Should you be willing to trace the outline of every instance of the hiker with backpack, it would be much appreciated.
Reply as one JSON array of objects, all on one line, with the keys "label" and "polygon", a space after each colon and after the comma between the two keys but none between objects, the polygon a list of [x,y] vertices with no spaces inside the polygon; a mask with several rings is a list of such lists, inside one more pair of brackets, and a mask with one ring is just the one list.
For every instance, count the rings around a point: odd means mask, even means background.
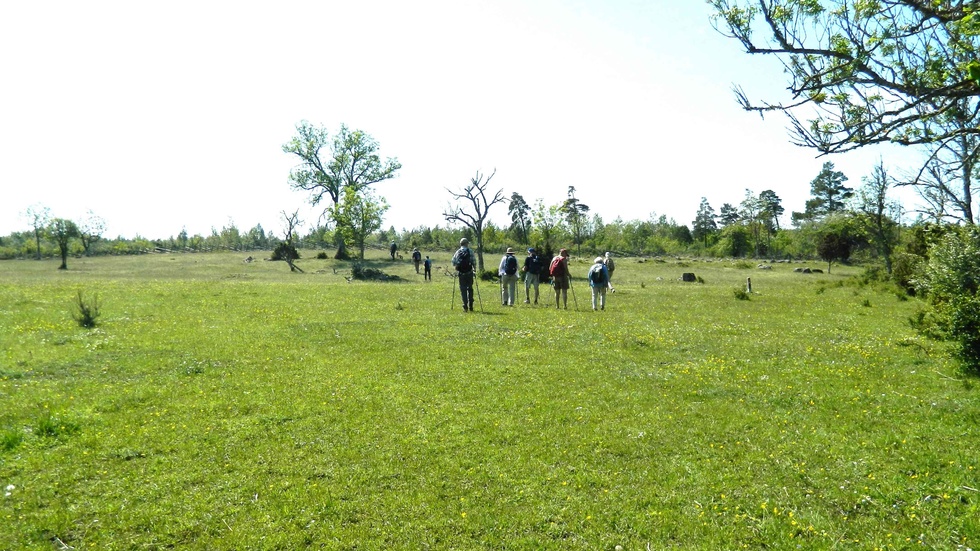
[{"label": "hiker with backpack", "polygon": [[528,248],[528,256],[525,258],[522,270],[524,274],[525,292],[525,304],[530,304],[530,291],[533,284],[534,289],[534,304],[538,304],[540,278],[544,267],[543,262],[536,252],[534,248]]},{"label": "hiker with backpack", "polygon": [[563,303],[565,309],[567,309],[567,302],[568,290],[570,287],[570,275],[568,267],[568,261],[569,253],[567,249],[562,248],[557,256],[553,258],[549,266],[549,273],[552,279],[552,284],[556,294],[556,308],[561,308]]},{"label": "hiker with backpack", "polygon": [[421,254],[417,247],[413,248],[412,257],[413,263],[417,274],[421,273],[420,272]]},{"label": "hiker with backpack", "polygon": [[390,256],[392,261],[395,260],[397,249],[398,248],[396,242],[392,241],[389,248]]},{"label": "hiker with backpack", "polygon": [[504,255],[498,268],[498,274],[500,278],[501,292],[502,306],[513,306],[516,298],[516,293],[518,277],[518,262],[512,248],[508,247]]},{"label": "hiker with backpack", "polygon": [[613,260],[611,253],[607,251],[605,254],[603,261],[608,273],[608,288],[612,291],[610,292],[615,292],[615,290],[612,286],[611,280],[615,269],[615,263]]},{"label": "hiker with backpack", "polygon": [[432,263],[428,255],[424,259],[424,279],[430,281],[431,281],[432,277],[431,271]]},{"label": "hiker with backpack", "polygon": [[463,308],[464,312],[468,311],[472,312],[474,307],[474,301],[473,288],[475,277],[475,258],[472,251],[468,246],[468,239],[462,237],[459,248],[452,257],[452,263],[456,269]]},{"label": "hiker with backpack", "polygon": [[587,276],[592,293],[592,307],[593,311],[597,311],[597,305],[600,310],[604,310],[606,293],[607,287],[611,287],[608,270],[603,261],[603,257],[596,257],[593,264],[588,271]]}]

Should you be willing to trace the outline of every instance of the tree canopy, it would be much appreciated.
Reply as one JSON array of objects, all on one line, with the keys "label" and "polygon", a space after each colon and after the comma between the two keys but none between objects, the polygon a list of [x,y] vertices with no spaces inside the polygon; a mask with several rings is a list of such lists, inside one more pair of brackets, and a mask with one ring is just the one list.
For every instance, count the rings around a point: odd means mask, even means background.
[{"label": "tree canopy", "polygon": [[[297,134],[288,142],[282,146],[283,151],[297,156],[301,163],[290,171],[290,185],[295,189],[309,192],[311,205],[316,206],[326,195],[334,207],[345,199],[345,188],[358,193],[372,185],[395,177],[401,165],[395,157],[383,160],[378,154],[379,145],[372,137],[360,130],[351,130],[342,124],[339,131],[330,141],[326,128],[315,126],[303,120],[296,127]],[[328,207],[329,214],[341,229],[344,222],[336,218],[337,213],[344,211]],[[345,244],[341,239],[337,257],[346,258]]]},{"label": "tree canopy", "polygon": [[980,94],[980,8],[974,0],[708,0],[714,9],[714,24],[723,34],[739,40],[749,54],[775,55],[782,62],[789,77],[790,102],[768,101],[754,103],[740,87],[735,90],[743,108],[758,111],[782,111],[790,118],[793,142],[826,153],[841,152],[876,143],[889,142],[907,145],[940,143],[958,135],[980,133],[975,124],[945,124],[958,112],[976,105]]}]

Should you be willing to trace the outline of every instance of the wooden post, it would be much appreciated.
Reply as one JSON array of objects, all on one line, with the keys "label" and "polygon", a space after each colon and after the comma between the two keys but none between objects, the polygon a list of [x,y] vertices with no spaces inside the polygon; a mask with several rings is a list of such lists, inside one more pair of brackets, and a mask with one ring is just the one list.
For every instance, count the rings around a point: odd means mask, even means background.
[{"label": "wooden post", "polygon": [[747,279],[747,293],[752,293],[751,279],[749,276]]}]

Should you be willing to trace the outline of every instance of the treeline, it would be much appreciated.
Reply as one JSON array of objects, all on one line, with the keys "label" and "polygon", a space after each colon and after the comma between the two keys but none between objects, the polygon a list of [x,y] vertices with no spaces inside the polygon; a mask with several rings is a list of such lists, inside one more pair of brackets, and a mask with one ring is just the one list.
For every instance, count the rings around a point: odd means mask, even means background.
[{"label": "treeline", "polygon": [[[768,259],[822,259],[821,244],[826,234],[833,234],[846,243],[827,260],[840,261],[855,259],[884,262],[881,247],[876,247],[871,224],[859,213],[849,212],[789,229],[773,229],[753,218],[731,218],[725,223],[700,234],[697,240],[689,227],[665,216],[647,220],[615,220],[606,224],[597,214],[580,224],[578,234],[560,217],[545,225],[535,225],[524,231],[515,226],[502,227],[489,222],[483,232],[484,251],[490,253],[502,252],[508,247],[523,248],[533,246],[549,254],[561,248],[568,248],[574,253],[589,256],[610,250],[621,256],[693,256]],[[207,235],[191,235],[182,230],[177,235],[161,239],[116,237],[111,239],[92,234],[68,241],[68,253],[72,256],[127,255],[159,252],[272,251],[284,240],[258,225],[246,231],[230,224]],[[450,228],[437,226],[398,230],[393,227],[375,232],[367,240],[367,247],[385,249],[394,241],[402,251],[416,247],[430,251],[452,251],[462,237],[473,238],[469,229]],[[42,228],[40,232],[28,230],[0,237],[0,259],[55,257],[59,255],[59,244],[54,234]],[[293,236],[293,244],[300,250],[334,249],[337,245],[337,233],[328,227],[319,227]],[[926,224],[903,226],[893,223],[889,229],[892,254],[921,240]]]}]

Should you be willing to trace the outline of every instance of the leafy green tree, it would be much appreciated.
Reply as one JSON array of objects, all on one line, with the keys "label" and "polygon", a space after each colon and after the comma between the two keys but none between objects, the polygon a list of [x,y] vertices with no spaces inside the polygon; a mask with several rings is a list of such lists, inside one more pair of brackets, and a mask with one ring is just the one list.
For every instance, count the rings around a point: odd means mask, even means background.
[{"label": "leafy green tree", "polygon": [[770,254],[772,254],[772,237],[780,230],[779,221],[779,217],[783,215],[785,211],[781,204],[781,199],[771,190],[765,190],[759,194],[758,198],[760,206],[760,220],[766,232],[766,247]]},{"label": "leafy green tree", "polygon": [[954,136],[980,133],[975,125],[941,125],[945,113],[977,102],[980,90],[980,21],[976,1],[955,0],[708,0],[714,9],[713,20],[718,31],[739,41],[748,53],[779,58],[788,76],[792,100],[786,103],[764,101],[755,106],[740,88],[736,94],[744,109],[759,111],[781,111],[790,118],[793,142],[826,153],[842,152],[877,143],[889,142],[907,145],[940,143]]},{"label": "leafy green tree", "polygon": [[49,223],[46,230],[47,237],[55,242],[59,250],[61,261],[60,270],[67,270],[67,258],[70,248],[71,240],[79,237],[79,231],[77,225],[71,220],[60,218],[54,218]]},{"label": "leafy green tree", "polygon": [[556,242],[562,237],[563,233],[562,223],[563,219],[560,205],[553,205],[549,206],[544,204],[543,200],[538,199],[535,204],[532,214],[533,224],[539,241],[543,243],[543,251],[538,251],[546,256],[550,256],[560,247],[556,247]]},{"label": "leafy green tree", "polygon": [[[395,177],[402,165],[394,157],[383,161],[378,154],[379,145],[372,137],[359,130],[350,130],[343,124],[333,140],[329,140],[327,130],[303,121],[296,126],[297,135],[282,146],[284,152],[297,156],[301,163],[290,172],[290,185],[295,189],[309,192],[311,205],[316,206],[325,197],[330,199],[332,205],[337,205],[344,195],[344,189],[349,188],[359,192],[372,185]],[[336,258],[341,259],[347,258],[345,241],[340,239]],[[330,213],[340,212],[328,207]],[[344,234],[337,220],[338,226],[339,233]]]},{"label": "leafy green tree", "polygon": [[718,255],[738,258],[746,256],[751,250],[751,235],[749,230],[746,226],[738,224],[732,224],[721,229],[719,239],[714,248]]},{"label": "leafy green tree", "polygon": [[[742,89],[736,89],[737,100],[747,111],[781,111],[790,118],[792,142],[825,153],[837,153],[884,142],[922,146],[929,154],[920,172],[904,184],[913,186],[928,205],[935,220],[951,219],[975,224],[973,178],[980,159],[980,9],[974,0],[708,0],[714,9],[713,22],[720,32],[738,40],[748,53],[780,59],[789,78],[790,101],[751,101]],[[794,212],[794,224],[803,220]]]},{"label": "leafy green tree", "polygon": [[858,191],[857,210],[859,214],[856,221],[868,236],[871,243],[880,257],[884,260],[887,274],[892,274],[892,256],[899,237],[899,224],[890,214],[897,209],[897,205],[888,199],[887,195],[891,182],[882,162],[875,165],[871,176],[863,178],[863,185]]},{"label": "leafy green tree", "polygon": [[51,220],[51,216],[50,209],[41,205],[32,205],[27,209],[23,215],[28,221],[32,228],[35,240],[36,248],[36,259],[41,260],[41,239],[44,234],[47,227]]},{"label": "leafy green tree", "polygon": [[530,211],[530,207],[523,197],[518,192],[512,193],[508,207],[508,211],[511,217],[512,224],[511,229],[516,232],[519,242],[525,245],[529,245],[529,237],[531,221]]},{"label": "leafy green tree", "polygon": [[106,228],[106,221],[100,217],[95,215],[93,211],[89,210],[85,218],[78,224],[79,236],[86,257],[90,255],[92,245],[100,240]]},{"label": "leafy green tree", "polygon": [[[476,247],[479,271],[484,272],[483,250],[484,252],[483,233],[489,211],[492,206],[505,200],[502,189],[497,190],[492,196],[488,195],[487,189],[496,171],[486,178],[478,172],[468,185],[464,187],[462,191],[456,192],[447,189],[458,204],[450,204],[443,213],[444,218],[451,223],[457,222],[461,223],[472,231],[476,241]],[[459,202],[468,203],[467,207],[460,207]]]},{"label": "leafy green tree", "polygon": [[816,244],[817,252],[821,259],[828,262],[828,275],[831,271],[832,262],[847,262],[856,245],[860,243],[859,233],[856,229],[851,218],[843,213],[826,217],[820,222],[817,231],[817,240]]},{"label": "leafy green tree", "polygon": [[717,216],[706,198],[702,197],[695,219],[692,224],[693,228],[692,235],[694,239],[700,241],[706,248],[708,245],[708,239],[717,233],[718,229],[718,225],[716,221]]},{"label": "leafy green tree", "polygon": [[746,189],[743,201],[740,204],[739,212],[742,223],[748,230],[754,244],[754,256],[759,257],[762,253],[762,235],[764,226],[763,207],[761,200],[756,196],[752,190]]},{"label": "leafy green tree", "polygon": [[334,205],[333,219],[337,221],[338,227],[343,234],[344,240],[358,247],[360,259],[364,259],[367,238],[374,232],[381,228],[384,214],[389,208],[384,198],[375,198],[371,192],[366,189],[359,192],[353,188],[347,187],[340,202]]},{"label": "leafy green tree", "polygon": [[583,229],[586,216],[591,207],[580,202],[575,196],[575,190],[574,186],[569,186],[568,191],[568,197],[563,203],[560,208],[572,233],[572,238],[573,242],[577,247],[577,252],[581,253],[581,246],[583,239]]}]

